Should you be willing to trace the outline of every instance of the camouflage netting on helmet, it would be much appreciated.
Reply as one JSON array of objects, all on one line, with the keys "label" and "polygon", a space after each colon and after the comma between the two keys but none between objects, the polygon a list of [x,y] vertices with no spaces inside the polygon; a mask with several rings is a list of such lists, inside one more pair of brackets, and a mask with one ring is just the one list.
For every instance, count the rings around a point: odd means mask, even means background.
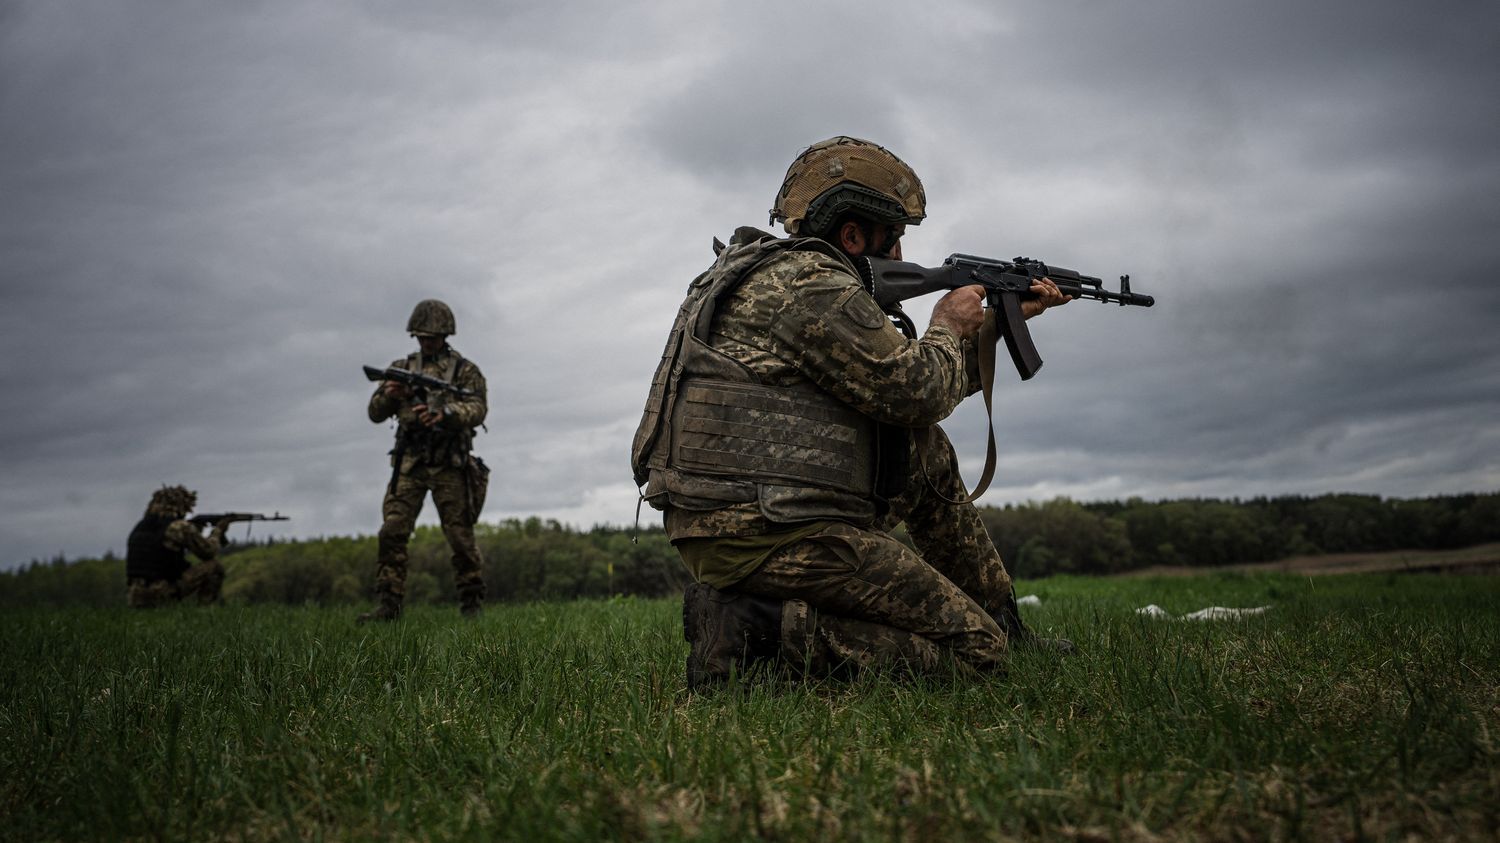
[{"label": "camouflage netting on helmet", "polygon": [[915,172],[895,155],[877,144],[846,136],[839,136],[811,145],[801,153],[789,168],[770,214],[772,222],[782,221],[788,234],[822,234],[843,214],[851,212],[874,221],[889,224],[918,224],[925,216],[925,191]]},{"label": "camouflage netting on helmet", "polygon": [[179,518],[192,511],[196,504],[196,493],[179,484],[175,486],[164,486],[154,493],[147,510],[147,514]]},{"label": "camouflage netting on helmet", "polygon": [[453,312],[444,302],[434,299],[426,299],[416,305],[407,323],[407,332],[414,335],[445,336],[456,334],[456,324]]}]

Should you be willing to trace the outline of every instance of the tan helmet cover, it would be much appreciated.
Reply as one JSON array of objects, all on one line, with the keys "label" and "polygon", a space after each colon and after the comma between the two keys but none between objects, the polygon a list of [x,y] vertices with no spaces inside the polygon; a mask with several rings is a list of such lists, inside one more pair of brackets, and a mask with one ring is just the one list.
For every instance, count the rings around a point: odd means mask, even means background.
[{"label": "tan helmet cover", "polygon": [[407,333],[420,336],[448,336],[456,333],[455,317],[451,309],[444,302],[434,299],[426,299],[416,305],[407,323]]},{"label": "tan helmet cover", "polygon": [[177,518],[181,518],[193,509],[196,505],[196,493],[179,484],[175,486],[164,486],[153,494],[152,498],[147,510],[148,514]]},{"label": "tan helmet cover", "polygon": [[837,136],[810,146],[801,152],[789,168],[770,214],[772,222],[782,221],[788,234],[807,234],[819,232],[845,212],[852,211],[877,222],[889,224],[918,224],[925,216],[925,193],[920,180],[912,169],[888,150],[871,142],[847,136]]}]

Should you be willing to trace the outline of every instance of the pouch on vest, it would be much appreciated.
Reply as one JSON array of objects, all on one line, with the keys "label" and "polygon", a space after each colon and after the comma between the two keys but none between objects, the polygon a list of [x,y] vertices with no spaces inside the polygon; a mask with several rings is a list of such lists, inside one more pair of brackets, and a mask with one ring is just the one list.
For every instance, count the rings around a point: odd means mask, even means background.
[{"label": "pouch on vest", "polygon": [[784,389],[757,384],[692,378],[682,380],[672,414],[669,466],[680,471],[743,478],[789,486],[806,485],[859,495],[871,494],[874,482],[872,424],[856,411],[819,392]]}]

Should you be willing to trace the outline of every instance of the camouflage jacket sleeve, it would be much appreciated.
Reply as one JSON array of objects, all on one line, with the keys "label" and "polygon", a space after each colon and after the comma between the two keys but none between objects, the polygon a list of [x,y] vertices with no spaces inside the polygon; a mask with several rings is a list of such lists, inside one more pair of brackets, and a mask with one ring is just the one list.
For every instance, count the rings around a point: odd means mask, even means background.
[{"label": "camouflage jacket sleeve", "polygon": [[[368,415],[371,421],[377,423],[382,422],[397,414],[401,406],[402,401],[385,395],[383,389],[385,382],[383,381],[377,384],[368,404]],[[405,368],[407,363],[406,357],[391,362],[390,367]]]},{"label": "camouflage jacket sleeve", "polygon": [[778,314],[773,329],[779,341],[798,353],[797,367],[807,377],[840,400],[880,422],[907,427],[922,427],[935,424],[950,414],[970,391],[965,344],[946,326],[931,326],[920,340],[909,340],[893,325],[847,266],[834,258],[808,253],[793,253],[786,257],[800,264],[786,288],[790,294],[786,305]]},{"label": "camouflage jacket sleeve", "polygon": [[205,537],[197,527],[187,520],[177,520],[167,526],[164,536],[164,543],[170,550],[183,550],[192,554],[202,561],[213,560],[217,555],[221,544],[220,540],[224,531],[217,526]]},{"label": "camouflage jacket sleeve", "polygon": [[487,415],[487,383],[479,368],[472,361],[466,360],[455,378],[455,385],[476,393],[473,397],[451,397],[447,404],[445,418],[441,425],[454,429],[469,429],[476,428],[483,423]]}]

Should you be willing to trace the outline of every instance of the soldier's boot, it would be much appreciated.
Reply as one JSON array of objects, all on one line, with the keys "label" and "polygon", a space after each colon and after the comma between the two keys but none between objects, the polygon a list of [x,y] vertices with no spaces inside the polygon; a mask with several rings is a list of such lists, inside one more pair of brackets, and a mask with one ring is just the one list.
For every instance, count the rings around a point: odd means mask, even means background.
[{"label": "soldier's boot", "polygon": [[374,622],[391,622],[399,619],[402,611],[402,601],[400,596],[386,592],[382,592],[378,595],[379,603],[374,610],[359,615],[356,622],[361,625]]},{"label": "soldier's boot", "polygon": [[1014,594],[1007,595],[1005,606],[992,616],[1005,632],[1011,645],[1045,651],[1058,655],[1068,655],[1076,652],[1076,647],[1072,641],[1064,638],[1046,638],[1037,635],[1022,623]]},{"label": "soldier's boot", "polygon": [[747,675],[756,664],[776,659],[780,650],[782,601],[726,593],[702,584],[694,584],[685,589],[683,607],[684,637],[691,646],[687,661],[687,685],[690,690],[704,689],[725,682],[732,674]]}]

